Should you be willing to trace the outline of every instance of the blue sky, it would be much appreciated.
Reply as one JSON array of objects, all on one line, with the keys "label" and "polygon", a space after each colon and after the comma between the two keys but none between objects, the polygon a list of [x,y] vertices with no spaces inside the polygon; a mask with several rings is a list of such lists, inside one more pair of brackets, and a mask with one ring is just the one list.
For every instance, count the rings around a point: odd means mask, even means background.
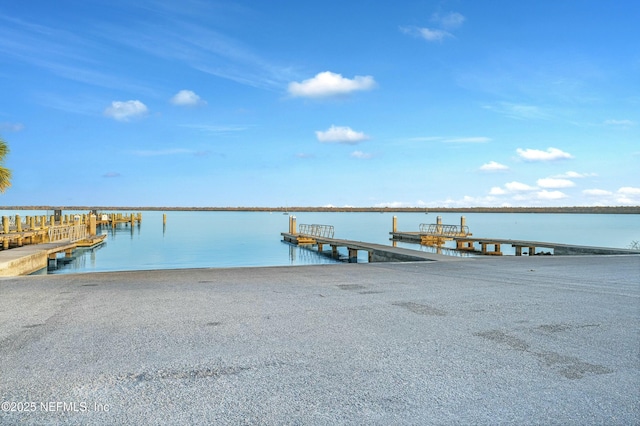
[{"label": "blue sky", "polygon": [[12,187],[0,196],[1,205],[256,206],[414,206],[418,207],[640,205],[640,2],[594,0],[324,1],[92,0],[0,1],[0,134],[11,149],[5,165],[13,170]]}]

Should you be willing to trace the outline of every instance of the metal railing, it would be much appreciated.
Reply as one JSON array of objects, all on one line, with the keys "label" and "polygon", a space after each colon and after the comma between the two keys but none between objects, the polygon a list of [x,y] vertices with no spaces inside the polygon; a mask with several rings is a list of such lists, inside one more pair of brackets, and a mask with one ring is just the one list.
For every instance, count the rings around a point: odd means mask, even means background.
[{"label": "metal railing", "polygon": [[87,238],[88,232],[87,226],[82,224],[74,224],[70,225],[61,225],[53,226],[48,228],[48,236],[50,242],[63,241],[75,242]]},{"label": "metal railing", "polygon": [[437,236],[453,236],[470,235],[469,228],[466,226],[453,225],[435,224],[420,224],[420,233],[425,234]]},{"label": "metal railing", "polygon": [[315,237],[334,238],[334,227],[330,225],[309,224],[300,224],[298,227],[298,233],[306,236]]}]

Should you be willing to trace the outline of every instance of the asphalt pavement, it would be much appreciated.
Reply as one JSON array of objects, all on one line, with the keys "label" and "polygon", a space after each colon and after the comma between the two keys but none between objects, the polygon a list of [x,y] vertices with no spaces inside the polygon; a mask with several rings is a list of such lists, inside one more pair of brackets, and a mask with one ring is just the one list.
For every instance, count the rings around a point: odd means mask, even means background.
[{"label": "asphalt pavement", "polygon": [[0,279],[0,424],[144,425],[149,424],[337,424],[496,425],[627,425],[640,424],[640,256],[542,256],[536,257],[471,258],[457,262],[378,263],[259,268],[203,269],[34,276]]}]

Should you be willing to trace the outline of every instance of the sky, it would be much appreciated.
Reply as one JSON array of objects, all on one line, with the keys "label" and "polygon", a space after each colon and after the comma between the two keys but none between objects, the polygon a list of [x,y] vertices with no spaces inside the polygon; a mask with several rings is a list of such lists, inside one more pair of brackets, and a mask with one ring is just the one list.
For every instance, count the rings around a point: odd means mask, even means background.
[{"label": "sky", "polygon": [[3,164],[13,171],[12,185],[0,198],[0,205],[66,205],[206,207],[211,206],[355,206],[359,207],[600,206],[640,205],[640,2],[633,0],[378,0],[374,1],[214,0],[0,0],[0,135],[11,151]]}]

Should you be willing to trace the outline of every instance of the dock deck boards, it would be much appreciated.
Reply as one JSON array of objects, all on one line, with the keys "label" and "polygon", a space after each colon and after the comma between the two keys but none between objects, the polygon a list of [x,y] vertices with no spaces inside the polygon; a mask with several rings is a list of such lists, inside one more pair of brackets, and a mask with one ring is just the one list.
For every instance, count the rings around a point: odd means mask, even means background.
[{"label": "dock deck boards", "polygon": [[24,246],[0,251],[0,276],[6,277],[29,274],[47,266],[47,262],[48,256],[52,254],[75,249],[77,244],[66,241],[67,242],[61,242],[34,244]]},{"label": "dock deck boards", "polygon": [[[409,249],[359,241],[321,237],[311,237],[316,243],[301,242],[300,244],[308,244],[315,245],[320,244],[339,247],[346,247],[350,249],[361,250],[367,251],[374,254],[374,261],[452,261],[459,260],[462,258],[451,256],[447,256],[434,253],[430,253]],[[298,244],[298,237],[309,238],[303,235],[287,233],[281,233],[285,241]],[[384,258],[389,260],[382,260]]]},{"label": "dock deck boards", "polygon": [[[464,237],[445,237],[460,243],[476,243],[488,245],[510,245],[516,248],[542,248],[553,249],[555,255],[570,255],[589,254],[612,255],[636,255],[640,254],[639,250],[619,248],[590,246],[527,240],[482,237],[468,236]],[[392,239],[399,241],[410,242],[419,244],[421,240],[421,236],[426,235],[419,232],[390,232]]]}]

